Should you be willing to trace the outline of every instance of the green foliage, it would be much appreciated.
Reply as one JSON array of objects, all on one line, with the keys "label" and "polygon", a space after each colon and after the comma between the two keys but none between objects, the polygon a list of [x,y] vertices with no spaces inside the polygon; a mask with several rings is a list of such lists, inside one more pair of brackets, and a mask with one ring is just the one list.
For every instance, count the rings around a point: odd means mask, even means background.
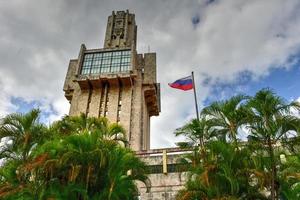
[{"label": "green foliage", "polygon": [[[300,182],[299,135],[300,122],[299,117],[293,114],[293,111],[299,110],[300,106],[297,102],[286,103],[283,99],[268,89],[262,89],[253,97],[248,97],[241,95],[235,96],[228,100],[213,103],[209,106],[203,109],[200,121],[194,120],[175,131],[175,135],[184,135],[190,141],[183,143],[179,143],[181,147],[190,148],[194,152],[183,157],[183,161],[191,163],[189,178],[184,189],[179,192],[176,200],[213,199],[300,199]],[[246,130],[249,134],[247,143],[239,142],[238,138],[241,130]],[[203,137],[205,143],[201,149],[196,145],[199,137]],[[294,137],[290,137],[293,133]]]},{"label": "green foliage", "polygon": [[[0,128],[0,135],[3,137],[9,137],[12,141],[12,145],[7,145],[6,149],[13,149],[12,156],[6,157],[5,163],[0,169],[0,198],[5,200],[14,199],[88,199],[118,200],[120,199],[129,200],[136,199],[138,194],[135,181],[141,181],[150,186],[147,176],[145,174],[145,164],[137,158],[131,150],[123,146],[126,144],[124,128],[117,124],[109,124],[106,118],[88,118],[83,115],[76,117],[65,117],[60,121],[54,123],[48,129],[37,122],[39,112],[35,110],[25,115],[13,114],[3,119],[3,122]],[[24,146],[25,139],[23,139],[27,133],[38,137],[31,137]],[[42,133],[48,133],[47,140],[43,139]],[[13,120],[21,120],[20,125]],[[26,118],[25,123],[21,119],[22,117]],[[14,139],[19,135],[21,139]]]},{"label": "green foliage", "polygon": [[26,162],[31,152],[37,144],[40,144],[47,139],[47,134],[46,127],[42,124],[38,122],[39,118],[40,110],[35,109],[26,114],[21,114],[17,113],[8,115],[2,119],[1,118],[0,125],[0,140],[4,139],[9,140],[1,149],[0,154],[0,159],[21,159]]},{"label": "green foliage", "polygon": [[245,109],[243,103],[244,100],[250,98],[243,95],[239,95],[231,98],[230,100],[217,102],[212,103],[211,105],[203,109],[202,114],[205,118],[210,128],[210,132],[216,135],[219,139],[226,140],[226,136],[237,145],[237,140],[238,128],[245,122],[246,118],[245,113]]}]

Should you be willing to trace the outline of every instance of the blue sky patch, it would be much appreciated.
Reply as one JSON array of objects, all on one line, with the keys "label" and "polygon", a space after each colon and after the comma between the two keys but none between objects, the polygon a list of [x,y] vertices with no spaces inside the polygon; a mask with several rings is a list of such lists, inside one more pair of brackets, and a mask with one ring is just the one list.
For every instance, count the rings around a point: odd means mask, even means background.
[{"label": "blue sky patch", "polygon": [[263,88],[270,88],[278,95],[284,98],[288,101],[295,100],[300,97],[300,81],[299,83],[300,72],[299,63],[297,62],[292,67],[288,69],[284,68],[275,68],[271,69],[269,75],[262,78],[258,80],[254,80],[250,72],[243,72],[239,74],[238,78],[235,82],[231,83],[226,83],[218,82],[213,85],[212,86],[209,96],[205,99],[204,104],[206,106],[215,101],[220,100],[224,100],[229,98],[234,95],[242,93],[248,95],[255,95],[256,92]]},{"label": "blue sky patch", "polygon": [[49,123],[49,116],[53,114],[57,114],[52,107],[52,105],[49,105],[50,110],[45,110],[41,109],[40,108],[42,107],[42,102],[34,100],[35,101],[27,101],[22,98],[18,97],[11,97],[11,103],[14,104],[17,108],[16,112],[21,113],[26,113],[33,109],[39,108],[39,109],[41,110],[40,121],[41,122],[46,124],[47,126]]}]

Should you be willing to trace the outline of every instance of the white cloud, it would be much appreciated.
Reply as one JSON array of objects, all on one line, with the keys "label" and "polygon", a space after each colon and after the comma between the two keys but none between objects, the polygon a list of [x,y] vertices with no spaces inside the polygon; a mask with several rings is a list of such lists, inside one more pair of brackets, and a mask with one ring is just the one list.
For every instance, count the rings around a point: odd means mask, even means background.
[{"label": "white cloud", "polygon": [[3,117],[8,114],[15,111],[16,109],[16,105],[13,105],[10,101],[9,95],[8,95],[3,92],[1,92],[3,94],[0,97],[0,117]]},{"label": "white cloud", "polygon": [[[294,108],[291,110],[291,111],[294,116],[300,117],[300,111]],[[299,103],[300,103],[300,97],[298,97],[295,101]]]},{"label": "white cloud", "polygon": [[[81,43],[86,43],[88,48],[102,47],[106,25],[107,16],[111,14],[111,10],[121,10],[128,9],[136,14],[136,19],[138,27],[138,53],[148,52],[148,47],[157,54],[158,80],[161,84],[162,106],[162,111],[159,117],[152,118],[152,147],[172,146],[176,140],[173,135],[174,129],[182,125],[195,115],[194,106],[194,100],[191,91],[185,92],[177,91],[168,87],[167,83],[187,75],[194,70],[197,83],[199,107],[203,107],[202,103],[210,94],[211,85],[217,82],[231,82],[236,80],[240,72],[247,71],[256,79],[267,75],[271,67],[289,67],[293,61],[288,59],[299,50],[300,40],[300,2],[296,0],[285,1],[279,0],[244,0],[238,1],[234,0],[218,1],[208,5],[204,1],[185,1],[177,0],[155,1],[121,0],[112,1],[106,0],[99,1],[95,0],[84,1],[76,0],[67,0],[55,2],[49,0],[41,1],[36,0],[24,1],[18,1],[1,1],[0,6],[0,47],[0,116],[13,111],[17,108],[10,103],[10,97],[21,97],[27,101],[38,100],[44,105],[42,109],[47,110],[52,109],[56,112],[49,117],[49,121],[55,120],[68,112],[68,102],[64,99],[62,88],[69,59],[76,57]],[[199,16],[200,22],[196,26],[192,24],[192,19],[195,15]],[[211,80],[205,86],[201,83],[208,78]]]},{"label": "white cloud", "polygon": [[[148,39],[148,41],[159,41],[157,49],[163,53],[158,52],[158,57],[161,58],[158,62],[159,71],[158,76],[166,79],[159,78],[163,85],[168,81],[184,76],[194,69],[198,84],[198,93],[200,105],[204,99],[210,95],[209,90],[210,86],[204,86],[200,84],[206,77],[209,77],[211,85],[215,84],[215,81],[222,82],[234,82],[238,77],[241,72],[246,71],[252,75],[252,78],[259,79],[260,77],[268,75],[270,69],[276,67],[289,67],[291,64],[288,58],[299,51],[300,43],[300,15],[298,11],[300,6],[298,1],[235,1],[220,1],[207,7],[200,6],[198,10],[200,18],[200,22],[195,30],[187,22],[191,15],[192,7],[186,12],[179,9],[173,12],[169,12],[169,16],[160,15],[156,16],[173,20],[164,27],[161,23],[157,28],[161,27],[161,31],[164,36],[169,33],[167,40],[160,41],[159,36],[154,35],[154,38]],[[172,93],[171,89],[162,87],[162,101],[167,101],[168,103],[162,105],[162,110],[161,117],[154,119],[152,137],[154,141],[158,136],[165,135],[173,141],[175,137],[171,135],[175,128],[184,124],[187,120],[182,114],[188,109],[193,110],[194,106],[191,96],[184,101],[189,101],[189,105],[183,105],[181,100],[178,99],[173,105],[169,103],[168,96]],[[185,93],[173,94],[175,98]],[[172,23],[178,19],[177,26]],[[164,22],[164,18],[156,21],[160,21]]]},{"label": "white cloud", "polygon": [[55,113],[49,116],[49,122],[51,123],[60,119],[61,119],[62,116],[67,114],[69,113],[69,109],[70,105],[69,104],[65,99],[64,96],[63,98],[57,99],[54,101],[52,105],[53,105],[53,110],[54,108]]},{"label": "white cloud", "polygon": [[202,68],[201,72],[206,73],[214,77],[232,80],[233,75],[244,70],[247,70],[258,76],[264,75],[271,67],[284,66],[288,58],[299,49],[300,38],[298,33],[300,33],[299,25],[300,23],[300,17],[298,13],[299,2],[293,1],[286,2],[282,1],[221,1],[215,6],[209,7],[204,14],[204,19],[198,30],[199,46],[197,50],[195,59],[207,67]]}]

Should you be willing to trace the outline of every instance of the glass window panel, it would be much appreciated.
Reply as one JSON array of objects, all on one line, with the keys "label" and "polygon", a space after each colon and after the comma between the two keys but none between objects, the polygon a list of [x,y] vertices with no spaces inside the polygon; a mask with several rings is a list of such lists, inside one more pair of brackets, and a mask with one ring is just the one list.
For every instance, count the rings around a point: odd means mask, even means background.
[{"label": "glass window panel", "polygon": [[94,57],[93,56],[93,54],[86,54],[85,57],[86,59]]},{"label": "glass window panel", "polygon": [[121,52],[112,52],[112,56],[122,55],[121,54]]},{"label": "glass window panel", "polygon": [[100,73],[100,68],[96,68],[95,73],[98,73],[96,74]]},{"label": "glass window panel", "polygon": [[114,63],[110,66],[113,67],[119,67],[121,65],[118,63]]},{"label": "glass window panel", "polygon": [[89,68],[83,68],[82,71],[89,71],[91,69]]},{"label": "glass window panel", "polygon": [[112,52],[105,52],[104,54],[103,52],[103,57],[110,57],[112,54]]},{"label": "glass window panel", "polygon": [[101,61],[102,58],[100,57],[96,58],[94,58],[93,61]]},{"label": "glass window panel", "polygon": [[89,74],[90,69],[83,69],[83,74]]},{"label": "glass window panel", "polygon": [[124,66],[126,66],[130,64],[126,62],[122,62],[121,65]]},{"label": "glass window panel", "polygon": [[110,66],[110,64],[104,64],[100,66],[103,68],[109,68]]},{"label": "glass window panel", "polygon": [[116,73],[122,71],[129,71],[131,68],[131,51],[129,50],[124,50],[122,51],[103,52],[91,53],[85,54],[83,63],[82,68],[81,74],[92,74],[107,73],[111,72],[112,73]]},{"label": "glass window panel", "polygon": [[122,51],[122,55],[129,55],[130,53],[130,51]]},{"label": "glass window panel", "polygon": [[86,62],[85,61],[84,66],[90,66],[92,62]]},{"label": "glass window panel", "polygon": [[119,72],[120,68],[120,66],[112,66],[111,68],[111,72]]},{"label": "glass window panel", "polygon": [[122,57],[128,57],[128,58],[132,56],[128,55],[122,55]]},{"label": "glass window panel", "polygon": [[129,63],[130,62],[130,58],[128,58],[124,57],[126,58],[122,57],[122,62],[124,63],[125,62]]},{"label": "glass window panel", "polygon": [[102,60],[102,64],[108,64],[112,61],[109,59],[104,59],[106,60]]},{"label": "glass window panel", "polygon": [[105,68],[101,68],[101,72],[104,73],[105,73],[109,72],[109,68],[107,67],[103,67]]},{"label": "glass window panel", "polygon": [[114,59],[121,59],[121,56],[117,55],[112,57]]},{"label": "glass window panel", "polygon": [[128,66],[121,66],[121,71],[128,71],[129,70]]},{"label": "glass window panel", "polygon": [[92,68],[91,70],[91,74],[94,74],[95,72],[95,68]]},{"label": "glass window panel", "polygon": [[102,57],[102,53],[96,53],[95,55],[94,53],[94,58],[97,58],[98,59]]},{"label": "glass window panel", "polygon": [[112,63],[120,63],[121,61],[121,59],[114,59],[116,58],[112,59]]}]

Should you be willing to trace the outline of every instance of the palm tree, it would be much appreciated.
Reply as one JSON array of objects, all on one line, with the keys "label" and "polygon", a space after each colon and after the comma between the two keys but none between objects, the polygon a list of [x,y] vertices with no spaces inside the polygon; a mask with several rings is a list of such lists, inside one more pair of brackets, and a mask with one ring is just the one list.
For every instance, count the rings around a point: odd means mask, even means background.
[{"label": "palm tree", "polygon": [[[189,173],[189,177],[184,189],[179,192],[176,198],[177,200],[212,199],[218,200],[225,199],[262,199],[260,200],[266,199],[263,195],[259,193],[257,186],[251,186],[249,179],[249,167],[251,164],[248,158],[250,153],[247,148],[241,148],[238,152],[236,149],[231,143],[227,143],[223,141],[210,141],[206,144],[207,154],[207,159],[195,165],[191,165]],[[190,163],[194,159],[198,159],[198,157],[193,157],[194,154],[188,158]]]},{"label": "palm tree", "polygon": [[204,151],[204,143],[211,139],[214,135],[211,134],[208,129],[209,129],[208,122],[204,117],[202,117],[198,120],[199,119],[194,119],[182,127],[178,128],[174,131],[175,136],[184,136],[190,141],[186,142],[181,142],[177,143],[178,146],[182,148],[187,148],[191,149],[200,146]]},{"label": "palm tree", "polygon": [[45,126],[39,122],[39,116],[40,112],[38,109],[34,109],[28,113],[24,114],[17,113],[8,115],[1,120],[0,125],[0,140],[6,139],[7,141],[6,145],[2,149],[0,153],[1,157],[0,158],[10,159],[11,158],[20,159],[24,162],[29,158],[30,153],[36,145],[42,143],[46,138],[47,140],[46,130]]},{"label": "palm tree", "polygon": [[[278,159],[275,154],[275,149],[279,144],[282,139],[289,137],[289,131],[298,131],[300,122],[298,117],[292,116],[291,109],[300,109],[299,103],[295,102],[287,103],[281,98],[273,93],[270,89],[264,89],[258,92],[257,92],[255,96],[249,100],[246,106],[247,108],[247,127],[250,131],[249,142],[255,144],[257,148],[258,146],[265,149],[270,161],[271,172],[270,173],[270,182],[271,200],[278,199],[279,183],[277,179],[277,171]],[[284,146],[284,143],[280,144]]]},{"label": "palm tree", "polygon": [[143,181],[148,187],[149,183],[147,176],[145,176],[145,164],[136,157],[132,151],[120,145],[120,141],[126,142],[124,129],[119,124],[110,124],[106,118],[88,118],[84,115],[76,117],[66,117],[62,120],[54,123],[48,130],[42,125],[38,123],[38,110],[34,110],[27,114],[12,114],[4,118],[1,125],[1,138],[8,138],[13,142],[4,148],[7,155],[10,156],[0,168],[0,198],[5,200],[16,199],[77,199],[81,200],[86,199],[103,199],[107,200],[126,199],[137,199],[137,188],[134,181]]},{"label": "palm tree", "polygon": [[249,98],[243,95],[237,95],[225,101],[214,102],[209,106],[204,108],[201,113],[207,120],[212,132],[225,142],[227,136],[231,141],[233,141],[236,147],[238,146],[238,141],[237,137],[238,133],[238,129],[245,123],[245,110],[243,104],[242,106],[242,101]]},{"label": "palm tree", "polygon": [[[97,133],[91,132],[84,132],[84,133],[67,136],[62,140],[51,141],[41,146],[37,152],[34,161],[25,167],[38,174],[36,182],[44,183],[42,190],[45,198],[57,198],[61,195],[67,196],[73,195],[75,199],[86,199],[91,198],[111,200],[120,199],[134,199],[137,193],[137,189],[134,181],[139,180],[148,184],[148,180],[145,174],[145,166],[134,154],[131,150],[121,147],[117,142],[107,140],[97,137]],[[41,157],[47,158],[42,161]],[[132,173],[127,172],[132,171]]]},{"label": "palm tree", "polygon": [[103,117],[98,118],[94,117],[88,117],[84,114],[82,112],[80,116],[66,116],[61,120],[56,122],[50,127],[53,131],[58,133],[60,135],[68,135],[76,133],[76,134],[80,134],[84,132],[97,132],[99,137],[103,139],[110,140],[114,140],[121,141],[126,144],[126,142],[127,144],[125,131],[123,127],[116,123],[109,123],[108,119]]},{"label": "palm tree", "polygon": [[288,200],[299,199],[300,197],[300,158],[299,154],[297,155],[285,155],[284,158],[286,158],[282,162],[281,170],[279,176],[280,187],[279,190],[281,199]]}]

